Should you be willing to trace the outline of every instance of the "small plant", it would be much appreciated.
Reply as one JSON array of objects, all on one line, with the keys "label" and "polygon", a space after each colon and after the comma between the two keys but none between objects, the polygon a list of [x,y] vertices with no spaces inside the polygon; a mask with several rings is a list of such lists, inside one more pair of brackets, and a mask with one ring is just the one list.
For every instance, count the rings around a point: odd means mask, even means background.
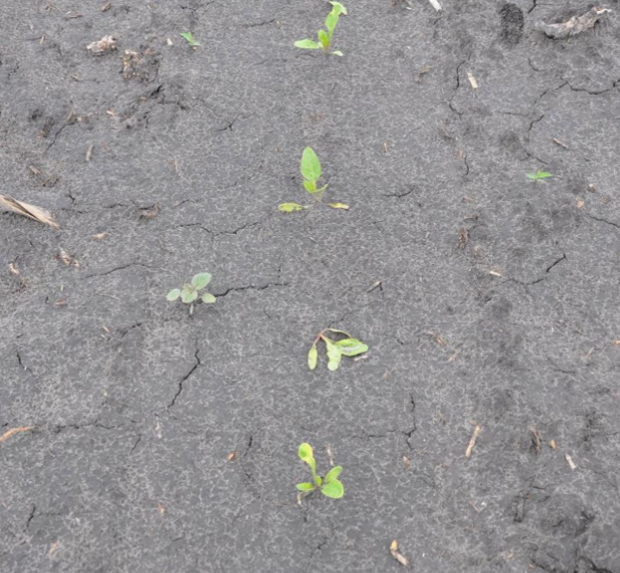
[{"label": "small plant", "polygon": [[[189,283],[184,283],[181,289],[176,288],[170,291],[166,297],[168,301],[173,302],[180,298],[183,303],[188,304],[192,304],[199,298],[199,292],[207,286],[211,280],[212,276],[208,273],[199,273],[194,276]],[[200,294],[200,300],[204,303],[211,304],[216,302],[216,297],[209,293]],[[193,307],[190,307],[190,315]]]},{"label": "small plant", "polygon": [[[318,204],[322,202],[323,195],[328,186],[327,184],[318,188],[318,183],[322,175],[322,168],[318,157],[312,148],[306,147],[303,151],[300,168],[303,179],[303,185],[306,190],[315,200]],[[279,205],[278,209],[283,212],[293,212],[303,210],[311,206],[306,206],[293,202],[291,203],[284,203]],[[348,205],[336,202],[327,204],[329,206],[336,209],[349,209]]]},{"label": "small plant", "polygon": [[539,169],[534,173],[530,173],[526,174],[527,178],[531,180],[536,181],[543,180],[554,176],[551,173],[543,171]]},{"label": "small plant", "polygon": [[316,472],[316,462],[314,457],[312,447],[307,442],[300,445],[298,454],[300,459],[308,465],[312,473],[313,482],[297,483],[296,487],[300,492],[298,496],[299,501],[306,496],[317,490],[321,491],[326,497],[337,499],[342,498],[344,494],[344,489],[343,485],[338,479],[342,470],[341,466],[333,467],[322,479]]},{"label": "small plant", "polygon": [[[364,353],[368,351],[368,346],[359,340],[352,338],[347,332],[340,330],[329,328],[320,332],[316,338],[308,354],[308,365],[311,370],[315,370],[318,360],[318,350],[317,345],[320,340],[324,341],[326,345],[326,352],[328,360],[328,368],[331,372],[337,370],[341,362],[342,356],[353,357]],[[339,335],[343,335],[347,337],[339,340],[333,340],[327,337],[325,333],[328,331]]]},{"label": "small plant", "polygon": [[330,53],[339,56],[343,56],[342,52],[338,50],[330,52],[331,40],[338,21],[341,14],[347,15],[347,10],[340,2],[334,1],[330,1],[332,8],[326,19],[325,23],[327,31],[320,29],[317,34],[319,42],[310,39],[306,39],[295,42],[295,47],[313,50],[321,49],[326,53]]},{"label": "small plant", "polygon": [[196,41],[194,37],[192,32],[186,32],[184,33],[180,33],[181,36],[188,42],[191,47],[196,47],[200,46],[200,43]]}]

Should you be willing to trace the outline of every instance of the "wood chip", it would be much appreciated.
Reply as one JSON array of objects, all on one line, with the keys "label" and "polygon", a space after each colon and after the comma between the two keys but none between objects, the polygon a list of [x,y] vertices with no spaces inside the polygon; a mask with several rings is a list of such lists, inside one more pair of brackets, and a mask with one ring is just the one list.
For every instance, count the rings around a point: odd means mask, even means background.
[{"label": "wood chip", "polygon": [[399,546],[397,541],[393,540],[390,545],[390,553],[393,558],[405,567],[409,567],[409,562],[398,550]]},{"label": "wood chip", "polygon": [[477,439],[480,433],[481,433],[482,427],[476,423],[475,427],[465,452],[465,457],[470,458]]},{"label": "wood chip", "polygon": [[467,74],[467,76],[470,83],[472,87],[472,89],[477,90],[478,88],[478,84],[476,79],[470,71],[468,69]]},{"label": "wood chip", "polygon": [[575,471],[577,467],[577,466],[573,461],[570,455],[566,453],[565,458],[569,465],[572,471]]},{"label": "wood chip", "polygon": [[18,427],[10,429],[3,434],[0,438],[0,443],[1,443],[7,440],[14,435],[23,432],[29,431],[34,429],[36,427],[32,426],[29,426],[25,427]]},{"label": "wood chip", "polygon": [[25,202],[16,200],[10,196],[0,194],[0,207],[14,213],[23,215],[31,219],[48,225],[57,230],[59,227],[53,220],[50,213],[40,208]]},{"label": "wood chip", "polygon": [[555,39],[564,39],[581,33],[593,27],[600,18],[606,13],[610,13],[611,10],[598,6],[595,6],[580,16],[574,16],[567,21],[562,23],[547,24],[543,22],[535,22],[534,29],[545,34],[547,37]]},{"label": "wood chip", "polygon": [[552,141],[559,146],[564,148],[565,149],[569,149],[568,145],[563,142],[557,138],[553,137]]},{"label": "wood chip", "polygon": [[531,426],[529,429],[531,437],[532,444],[534,448],[536,455],[540,455],[542,446],[542,440],[541,436],[539,432],[535,426]]}]

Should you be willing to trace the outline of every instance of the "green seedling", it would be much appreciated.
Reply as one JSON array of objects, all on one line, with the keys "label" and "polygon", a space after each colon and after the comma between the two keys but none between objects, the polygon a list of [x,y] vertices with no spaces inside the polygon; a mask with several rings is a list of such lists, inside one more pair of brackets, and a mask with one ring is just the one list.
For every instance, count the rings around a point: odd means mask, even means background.
[{"label": "green seedling", "polygon": [[543,180],[554,176],[551,173],[543,171],[539,169],[534,173],[530,173],[526,174],[527,178],[531,180],[536,181]]},{"label": "green seedling", "polygon": [[200,43],[196,41],[194,37],[192,32],[186,32],[184,33],[180,33],[181,36],[188,42],[191,47],[196,47],[200,46]]},{"label": "green seedling", "polygon": [[183,303],[192,305],[190,308],[190,315],[193,311],[193,305],[199,297],[202,302],[208,304],[216,303],[216,298],[213,294],[207,293],[199,295],[199,291],[203,290],[210,283],[212,276],[208,273],[199,273],[194,276],[189,283],[184,283],[181,289],[176,288],[170,291],[166,297],[169,302],[173,302],[180,298]]},{"label": "green seedling", "polygon": [[[326,184],[319,187],[318,184],[322,176],[322,168],[318,157],[312,148],[306,147],[303,151],[300,168],[303,179],[303,185],[306,191],[314,198],[316,203],[321,203],[324,192],[329,185]],[[288,213],[307,209],[311,206],[306,206],[296,203],[283,203],[278,206],[279,211]],[[335,202],[326,204],[332,208],[348,210],[349,206],[342,203]]]},{"label": "green seedling", "polygon": [[310,39],[306,39],[295,42],[294,46],[303,49],[317,50],[321,49],[326,53],[330,53],[339,56],[343,55],[342,51],[337,50],[330,52],[333,34],[341,14],[348,15],[347,9],[339,2],[335,1],[330,1],[332,8],[326,19],[325,24],[327,31],[320,29],[317,34],[318,38],[318,43]]},{"label": "green seedling", "polygon": [[318,490],[327,497],[335,499],[343,498],[344,490],[343,484],[338,479],[342,470],[341,466],[333,467],[323,478],[318,475],[316,471],[316,462],[313,453],[312,447],[307,442],[300,445],[298,454],[300,459],[309,466],[312,473],[313,482],[298,483],[295,487],[299,490],[298,499],[299,502],[306,496]]},{"label": "green seedling", "polygon": [[[359,340],[353,338],[345,331],[329,328],[320,332],[317,336],[308,354],[308,365],[311,370],[315,370],[318,362],[318,350],[317,345],[320,340],[324,341],[326,345],[326,352],[328,360],[328,368],[331,372],[337,370],[341,362],[342,356],[355,357],[368,351],[368,346]],[[339,335],[344,335],[345,337],[338,340],[334,340],[325,335],[326,331]]]}]

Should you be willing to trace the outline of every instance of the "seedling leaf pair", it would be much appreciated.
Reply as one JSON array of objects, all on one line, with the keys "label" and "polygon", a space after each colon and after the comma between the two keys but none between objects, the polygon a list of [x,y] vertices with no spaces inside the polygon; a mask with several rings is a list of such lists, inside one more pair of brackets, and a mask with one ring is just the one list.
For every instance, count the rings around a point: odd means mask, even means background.
[{"label": "seedling leaf pair", "polygon": [[538,169],[535,173],[530,173],[526,174],[527,178],[534,181],[543,180],[548,178],[553,177],[553,174]]},{"label": "seedling leaf pair", "polygon": [[333,34],[341,14],[348,15],[347,9],[339,2],[335,1],[331,1],[332,9],[326,18],[325,25],[328,30],[320,29],[317,33],[318,42],[310,39],[306,39],[295,42],[294,46],[303,49],[317,50],[321,49],[326,53],[331,53],[334,55],[341,56],[344,54],[338,50],[330,52],[330,48]]},{"label": "seedling leaf pair", "polygon": [[[354,357],[364,353],[368,351],[368,346],[359,340],[351,337],[348,333],[335,329],[325,329],[318,335],[308,353],[308,365],[310,370],[315,370],[318,362],[318,350],[317,345],[320,340],[324,341],[326,345],[326,353],[328,361],[328,370],[335,371],[339,368],[343,356]],[[324,334],[329,331],[334,333],[344,335],[347,337],[337,340],[333,340]]]},{"label": "seedling leaf pair", "polygon": [[[166,298],[169,302],[173,302],[180,298],[183,303],[188,304],[194,303],[199,298],[199,291],[204,289],[210,283],[212,276],[208,273],[199,273],[194,276],[189,283],[185,283],[180,289],[176,288],[172,290],[167,294]],[[204,303],[211,304],[216,302],[215,296],[209,293],[205,293],[200,296],[200,300]]]},{"label": "seedling leaf pair", "polygon": [[342,470],[341,466],[333,467],[323,478],[316,473],[316,462],[311,445],[307,443],[300,444],[298,454],[300,459],[309,466],[312,474],[313,482],[305,482],[296,484],[297,490],[301,492],[299,495],[299,499],[308,495],[317,489],[327,497],[335,499],[343,498],[344,492],[344,487],[338,478]]},{"label": "seedling leaf pair", "polygon": [[[303,185],[306,191],[314,198],[317,203],[321,203],[325,189],[329,186],[326,184],[319,187],[318,184],[322,176],[322,167],[319,159],[313,148],[307,147],[303,151],[300,165],[300,169],[303,179]],[[280,211],[289,213],[307,209],[311,206],[306,206],[293,202],[279,204],[278,208]],[[349,208],[347,204],[336,202],[326,204],[334,209],[341,209],[348,210]]]},{"label": "seedling leaf pair", "polygon": [[192,32],[186,32],[184,33],[180,33],[180,34],[188,43],[191,47],[196,47],[200,46],[200,43],[196,41],[194,37]]}]

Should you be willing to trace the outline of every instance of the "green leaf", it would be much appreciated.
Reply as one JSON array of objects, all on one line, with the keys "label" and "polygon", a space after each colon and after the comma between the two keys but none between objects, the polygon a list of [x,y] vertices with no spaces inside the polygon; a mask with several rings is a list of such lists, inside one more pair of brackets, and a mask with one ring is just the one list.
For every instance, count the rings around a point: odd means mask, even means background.
[{"label": "green leaf", "polygon": [[331,371],[336,371],[339,366],[341,361],[342,355],[340,348],[333,343],[326,340],[328,361],[328,369]]},{"label": "green leaf", "polygon": [[364,353],[368,351],[368,346],[362,342],[356,339],[350,338],[340,340],[335,343],[338,348],[343,355],[350,357],[359,355]]},{"label": "green leaf", "polygon": [[191,46],[200,46],[200,45],[194,38],[192,32],[187,32],[185,33],[180,33],[180,34],[190,45]]},{"label": "green leaf", "polygon": [[332,10],[328,15],[326,19],[325,24],[329,32],[330,40],[337,23],[338,23],[339,15],[333,8]]},{"label": "green leaf", "polygon": [[305,40],[296,41],[294,44],[295,47],[303,49],[319,49],[322,47],[318,43],[310,39],[303,39]]},{"label": "green leaf", "polygon": [[346,15],[348,14],[347,10],[344,6],[344,5],[337,1],[330,1],[329,3],[333,6],[332,10],[337,12],[338,14],[342,14]]},{"label": "green leaf", "polygon": [[172,290],[166,295],[166,299],[171,302],[175,301],[180,297],[181,293],[180,289],[177,288]]},{"label": "green leaf", "polygon": [[527,177],[532,180],[538,180],[553,177],[553,174],[539,170],[538,169],[536,173],[526,174]]},{"label": "green leaf", "polygon": [[315,485],[313,483],[305,482],[306,483],[302,483],[296,484],[296,488],[300,491],[304,492],[311,491],[315,489]]},{"label": "green leaf", "polygon": [[312,194],[313,194],[317,191],[316,182],[314,181],[309,181],[304,179],[303,181],[303,185],[306,190],[307,191]]},{"label": "green leaf", "polygon": [[331,53],[331,54],[337,56],[342,57],[344,55],[340,50],[336,50],[332,52]]},{"label": "green leaf", "polygon": [[349,206],[345,204],[337,202],[333,202],[335,203],[328,203],[328,206],[335,209],[348,210],[349,208]]},{"label": "green leaf", "polygon": [[328,34],[325,30],[321,29],[318,32],[318,38],[320,43],[322,47],[326,50],[329,48],[330,43],[330,39]]},{"label": "green leaf", "polygon": [[188,304],[194,302],[198,296],[198,292],[190,285],[184,285],[184,286],[181,292],[181,299],[183,303]]},{"label": "green leaf", "polygon": [[336,466],[331,469],[325,477],[324,479],[324,483],[327,484],[337,479],[340,474],[342,470],[342,466]]},{"label": "green leaf", "polygon": [[192,279],[191,283],[196,290],[201,290],[207,286],[211,280],[212,276],[208,273],[201,273],[195,275]]},{"label": "green leaf", "polygon": [[342,483],[338,480],[334,480],[334,481],[327,483],[321,488],[321,492],[327,497],[331,498],[336,499],[342,498],[344,494],[344,488]]},{"label": "green leaf", "polygon": [[346,331],[332,328],[329,328],[325,330],[327,330],[334,333],[338,333],[343,334],[350,338],[351,338],[351,335],[347,332]]},{"label": "green leaf", "polygon": [[302,155],[301,164],[301,174],[305,180],[316,182],[320,179],[322,172],[321,165],[318,157],[312,148],[306,147]]},{"label": "green leaf", "polygon": [[314,344],[313,344],[308,354],[308,365],[310,370],[315,370],[316,366],[317,366],[318,356],[318,352],[317,348],[316,343]]},{"label": "green leaf", "polygon": [[205,293],[201,298],[202,302],[208,304],[212,304],[216,302],[216,298],[213,294],[209,293]]},{"label": "green leaf", "polygon": [[306,443],[302,443],[299,447],[298,454],[300,459],[306,463],[311,464],[309,462],[314,460],[313,454],[313,450],[310,444]]},{"label": "green leaf", "polygon": [[285,203],[281,204],[278,206],[278,210],[282,212],[288,212],[286,213],[294,212],[306,209],[307,208],[297,203],[292,202],[290,203]]}]

